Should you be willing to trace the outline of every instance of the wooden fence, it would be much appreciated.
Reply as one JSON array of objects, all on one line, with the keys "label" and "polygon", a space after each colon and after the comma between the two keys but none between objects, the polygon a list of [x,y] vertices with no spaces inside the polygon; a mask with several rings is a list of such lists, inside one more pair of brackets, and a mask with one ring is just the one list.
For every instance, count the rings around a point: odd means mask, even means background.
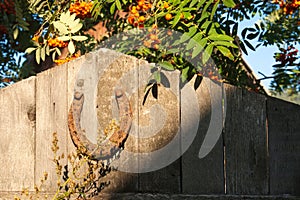
[{"label": "wooden fence", "polygon": [[[107,123],[113,118],[115,106],[111,102],[111,95],[114,87],[120,84],[128,96],[132,105],[135,126],[132,127],[129,135],[155,132],[161,136],[155,137],[143,148],[150,153],[164,146],[152,147],[159,143],[156,139],[162,140],[168,134],[197,131],[186,151],[184,146],[186,136],[182,135],[174,149],[179,154],[175,161],[162,168],[144,173],[117,171],[111,172],[107,177],[112,183],[102,191],[104,199],[133,199],[137,198],[150,199],[255,199],[280,199],[285,198],[296,199],[300,194],[300,106],[277,99],[223,84],[219,85],[222,111],[218,118],[213,118],[213,109],[217,97],[211,95],[217,84],[205,79],[195,91],[192,81],[185,86],[180,83],[179,73],[164,72],[162,83],[166,87],[158,87],[158,99],[154,99],[150,94],[143,107],[144,87],[150,74],[149,63],[105,49],[101,49],[64,65],[56,67],[0,90],[0,136],[0,199],[11,199],[25,187],[34,192],[34,185],[39,183],[45,171],[49,173],[49,177],[44,188],[48,193],[55,192],[56,188],[55,166],[52,161],[52,133],[58,133],[59,152],[67,154],[75,150],[68,128],[68,115],[75,89],[82,86],[78,82],[84,80],[84,92],[96,95],[102,110],[101,123]],[[205,156],[199,158],[199,149],[203,147],[208,130],[214,127],[222,127],[213,147]],[[88,111],[83,111],[81,124],[84,128],[89,129],[89,125],[94,123]],[[132,148],[129,137],[124,150]],[[67,165],[67,157],[61,161]],[[210,128],[211,120],[215,120]]]}]

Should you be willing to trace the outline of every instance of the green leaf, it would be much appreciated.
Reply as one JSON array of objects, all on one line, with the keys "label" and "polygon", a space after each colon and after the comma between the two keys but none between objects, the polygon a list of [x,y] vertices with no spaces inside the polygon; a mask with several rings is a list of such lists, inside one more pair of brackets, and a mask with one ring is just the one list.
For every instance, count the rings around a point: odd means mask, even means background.
[{"label": "green leaf", "polygon": [[70,27],[71,28],[70,32],[73,33],[75,33],[79,31],[83,26],[83,24],[82,23],[78,23],[77,25],[72,28]]},{"label": "green leaf", "polygon": [[72,39],[76,41],[83,41],[88,39],[88,37],[86,36],[72,36]]},{"label": "green leaf", "polygon": [[173,21],[171,22],[173,23],[172,26],[174,28],[180,20],[181,12],[179,12],[181,11],[177,12],[176,16],[175,16]]},{"label": "green leaf", "polygon": [[204,0],[198,1],[200,0],[198,0],[197,9],[198,10],[201,8],[206,1]]},{"label": "green leaf", "polygon": [[71,29],[73,29],[77,26],[78,26],[79,23],[80,25],[80,19],[79,18],[77,19],[72,21],[70,20],[67,25],[69,25],[67,26]]},{"label": "green leaf", "polygon": [[245,44],[252,50],[255,51],[255,49],[251,44],[251,43],[246,40],[244,40]]},{"label": "green leaf", "polygon": [[248,53],[245,46],[243,42],[240,42],[240,47],[243,52],[247,55],[248,55]]},{"label": "green leaf", "polygon": [[180,51],[178,48],[174,48],[172,49],[168,49],[166,53],[166,54],[170,54],[177,53]]},{"label": "green leaf", "polygon": [[45,61],[46,53],[46,51],[45,46],[41,48],[41,57],[42,61]]},{"label": "green leaf", "polygon": [[245,39],[246,32],[248,31],[248,28],[244,28],[241,33],[242,38]]},{"label": "green leaf", "polygon": [[68,20],[70,17],[70,12],[68,11],[66,12],[61,13],[59,20],[61,23],[66,23],[67,25]]},{"label": "green leaf", "polygon": [[156,83],[160,83],[161,81],[161,76],[160,71],[157,71],[153,72],[152,76],[153,78],[156,82]]},{"label": "green leaf", "polygon": [[232,8],[236,6],[235,2],[232,0],[223,0],[224,5],[227,7],[228,7]]},{"label": "green leaf", "polygon": [[56,51],[54,51],[52,55],[52,59],[54,62],[56,55]]},{"label": "green leaf", "polygon": [[13,38],[16,39],[17,39],[19,33],[19,29],[16,27],[13,32]]},{"label": "green leaf", "polygon": [[217,48],[223,55],[227,57],[231,60],[234,60],[234,56],[232,54],[229,49],[223,46],[217,46]]},{"label": "green leaf", "polygon": [[190,39],[197,31],[197,27],[193,26],[194,27],[190,27],[188,32],[183,34],[180,38],[180,39],[175,41],[173,45],[177,45],[182,43]]},{"label": "green leaf", "polygon": [[110,14],[113,15],[115,11],[116,4],[114,3],[113,3],[110,8]]},{"label": "green leaf", "polygon": [[183,83],[188,79],[189,67],[186,67],[182,69],[181,72],[181,80]]},{"label": "green leaf", "polygon": [[175,70],[174,66],[169,62],[166,61],[160,62],[157,64],[166,70],[172,71]]},{"label": "green leaf", "polygon": [[231,42],[225,41],[214,41],[214,43],[213,41],[214,45],[220,45],[228,47],[238,48],[238,46]]},{"label": "green leaf", "polygon": [[39,12],[40,12],[43,7],[46,6],[47,2],[48,1],[42,1],[40,5],[37,7],[36,6],[36,11]]},{"label": "green leaf", "polygon": [[216,41],[221,41],[219,40],[226,41],[231,41],[235,40],[230,36],[221,34],[211,34],[213,35],[209,35],[208,38],[208,39]]},{"label": "green leaf", "polygon": [[187,3],[191,0],[184,0],[182,3],[182,0],[179,6],[180,10],[181,9],[185,6],[188,4]]},{"label": "green leaf", "polygon": [[254,39],[255,38],[259,35],[259,32],[255,33],[249,33],[246,38],[250,40]]},{"label": "green leaf", "polygon": [[54,21],[56,22],[53,22],[54,27],[58,30],[60,35],[64,35],[68,33],[68,29],[67,29],[66,25],[58,21]]},{"label": "green leaf", "polygon": [[211,0],[207,1],[203,1],[207,3],[206,4],[203,9],[202,12],[202,14],[207,13],[207,11],[208,7],[212,4],[214,0]]},{"label": "green leaf", "polygon": [[59,40],[64,41],[69,41],[71,39],[70,36],[61,36],[56,38]]},{"label": "green leaf", "polygon": [[56,47],[55,50],[58,55],[61,56],[61,53],[60,49]]},{"label": "green leaf", "polygon": [[209,59],[211,56],[213,49],[214,45],[213,44],[209,44],[206,48],[204,52],[203,51],[202,61],[203,65],[206,64],[206,63]]},{"label": "green leaf", "polygon": [[38,48],[30,47],[26,49],[25,52],[27,54],[29,54],[33,52],[33,51],[37,49]]},{"label": "green leaf", "polygon": [[217,2],[215,2],[211,12],[210,19],[211,20],[213,20],[213,16],[214,16],[219,4],[220,0],[217,0]]},{"label": "green leaf", "polygon": [[189,6],[190,8],[194,7],[195,4],[198,3],[198,0],[192,0]]},{"label": "green leaf", "polygon": [[115,2],[118,10],[122,10],[122,6],[121,5],[120,0],[116,0]]},{"label": "green leaf", "polygon": [[71,55],[75,53],[75,47],[73,41],[70,41],[68,45],[68,49]]},{"label": "green leaf", "polygon": [[207,38],[205,38],[201,39],[199,42],[196,42],[196,46],[192,53],[192,58],[193,58],[200,54],[201,51],[203,50],[207,43]]},{"label": "green leaf", "polygon": [[47,44],[46,46],[46,55],[49,56],[50,54],[50,48]]},{"label": "green leaf", "polygon": [[31,5],[29,6],[33,7],[35,7],[43,0],[34,0],[36,1],[31,1]]},{"label": "green leaf", "polygon": [[212,22],[213,21],[206,21],[203,25],[202,23],[201,29],[207,29]]},{"label": "green leaf", "polygon": [[36,50],[36,54],[35,55],[37,64],[40,64],[41,48],[37,48]]}]

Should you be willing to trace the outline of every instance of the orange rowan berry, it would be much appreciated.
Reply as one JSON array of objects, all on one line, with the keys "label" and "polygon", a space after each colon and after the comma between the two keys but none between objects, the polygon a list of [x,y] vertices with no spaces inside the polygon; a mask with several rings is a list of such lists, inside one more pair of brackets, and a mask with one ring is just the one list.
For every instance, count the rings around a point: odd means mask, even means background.
[{"label": "orange rowan berry", "polygon": [[144,5],[144,1],[143,0],[139,0],[141,1],[138,1],[138,5],[142,7]]},{"label": "orange rowan berry", "polygon": [[140,24],[139,23],[138,28],[144,28],[144,24]]},{"label": "orange rowan berry", "polygon": [[153,47],[153,49],[158,50],[159,49],[159,45],[158,44],[154,44]]},{"label": "orange rowan berry", "polygon": [[157,24],[153,24],[152,27],[153,29],[157,29],[158,28]]},{"label": "orange rowan berry", "polygon": [[133,24],[135,20],[134,16],[129,16],[127,20],[128,20],[129,24]]},{"label": "orange rowan berry", "polygon": [[180,15],[180,19],[184,19],[184,14],[182,12]]},{"label": "orange rowan berry", "polygon": [[133,14],[135,14],[139,12],[135,9],[132,9],[130,12]]},{"label": "orange rowan berry", "polygon": [[147,7],[149,6],[145,4],[142,6],[143,10],[144,11],[146,11],[150,8]]},{"label": "orange rowan berry", "polygon": [[159,37],[155,34],[150,34],[150,39],[153,40],[157,40],[158,38]]},{"label": "orange rowan berry", "polygon": [[168,2],[164,2],[163,6],[165,9],[169,8],[169,6]]},{"label": "orange rowan berry", "polygon": [[167,33],[167,35],[171,36],[173,34],[171,30],[168,30]]},{"label": "orange rowan berry", "polygon": [[150,48],[151,44],[151,42],[147,40],[143,42],[144,46],[145,46],[149,48]]},{"label": "orange rowan berry", "polygon": [[170,20],[172,19],[172,14],[169,13],[165,15],[165,19],[169,21]]},{"label": "orange rowan berry", "polygon": [[143,23],[146,19],[144,16],[140,16],[138,19],[139,24],[140,23]]}]

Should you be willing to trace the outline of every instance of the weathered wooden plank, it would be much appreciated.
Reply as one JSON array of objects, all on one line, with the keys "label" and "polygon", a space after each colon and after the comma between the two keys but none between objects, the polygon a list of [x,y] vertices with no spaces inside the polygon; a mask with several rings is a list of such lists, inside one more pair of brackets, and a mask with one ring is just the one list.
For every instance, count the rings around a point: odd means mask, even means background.
[{"label": "weathered wooden plank", "polygon": [[287,102],[277,99],[269,97],[267,101],[268,134],[269,141],[270,171],[270,194],[285,194],[300,195],[300,125],[299,121],[300,117],[300,106],[298,105]]},{"label": "weathered wooden plank", "polygon": [[268,178],[267,142],[266,119],[266,97],[262,95],[237,88],[229,85],[225,85],[225,89],[227,98],[227,108],[225,123],[225,132],[224,136],[225,146],[225,157],[226,179],[226,188],[227,194],[268,194]]},{"label": "weathered wooden plank", "polygon": [[0,144],[0,191],[20,191],[24,188],[28,188],[29,190],[33,190],[34,182],[34,162],[35,122],[36,118],[35,111],[36,106],[35,103],[35,86],[36,78],[32,77],[22,81],[6,88],[0,90],[0,133],[1,137]]},{"label": "weathered wooden plank", "polygon": [[[96,143],[100,135],[104,136],[103,133],[104,129],[108,127],[112,120],[120,121],[118,108],[115,95],[115,88],[124,91],[131,104],[135,101],[134,95],[134,89],[137,85],[138,76],[137,71],[137,67],[138,59],[131,57],[112,51],[105,49],[101,49],[97,51],[86,55],[83,59],[78,62],[69,63],[68,80],[68,95],[69,107],[73,100],[74,90],[82,92],[85,98],[81,115],[81,126],[85,131],[86,135],[91,142]],[[104,189],[103,192],[116,192],[129,191],[133,192],[137,191],[138,174],[127,173],[133,166],[138,166],[137,159],[128,163],[126,157],[127,141],[125,144],[125,149],[120,153],[120,157],[114,160],[112,164],[118,170],[114,170],[99,181],[111,183]],[[69,149],[75,149],[70,138],[69,137]],[[105,162],[111,162],[111,157],[110,160],[105,160]]]},{"label": "weathered wooden plank", "polygon": [[179,193],[181,190],[180,148],[180,108],[179,73],[163,71],[161,84],[157,90],[157,100],[150,91],[143,106],[143,102],[145,95],[144,89],[148,82],[151,75],[150,66],[151,65],[140,62],[139,79],[139,84],[140,88],[139,95],[139,102],[138,106],[139,112],[139,116],[138,120],[139,124],[139,178],[139,192],[146,192]]},{"label": "weathered wooden plank", "polygon": [[53,191],[57,190],[57,181],[61,181],[56,174],[55,163],[53,162],[54,154],[52,149],[53,133],[57,133],[58,143],[59,151],[58,149],[57,156],[58,156],[64,153],[65,157],[60,162],[63,167],[67,164],[66,153],[67,155],[67,68],[65,64],[51,69],[37,75],[36,112],[37,116],[36,125],[36,137],[35,180],[36,185],[40,185],[40,179],[44,176],[44,172],[48,172],[48,179],[42,189],[48,191]]},{"label": "weathered wooden plank", "polygon": [[[115,89],[119,89],[123,91],[130,102],[133,119],[137,117],[137,109],[133,106],[137,104],[137,97],[135,94],[138,83],[138,59],[115,52],[103,49],[98,52],[97,62],[102,65],[103,72],[100,74],[97,86],[97,91],[98,121],[103,131],[108,125],[112,119],[116,119],[120,123],[122,119],[119,115],[118,106],[116,102]],[[110,185],[102,191],[105,192],[136,192],[138,189],[138,174],[133,173],[138,165],[137,156],[130,154],[131,150],[136,151],[137,149],[135,138],[131,137],[132,133],[137,132],[137,126],[131,125],[129,135],[124,145],[124,149],[120,153],[118,158],[114,159],[112,166],[117,169],[108,174],[103,180],[110,181]]]},{"label": "weathered wooden plank", "polygon": [[[223,119],[222,98],[222,85],[218,83],[214,83],[205,78],[204,78],[196,92],[193,87],[194,79],[189,84],[190,93],[186,92],[187,97],[182,97],[182,101],[181,108],[183,113],[187,113],[181,121],[182,127],[186,127],[190,130],[188,134],[192,134],[192,131],[196,131],[196,136],[193,142],[187,151],[182,155],[182,187],[183,193],[194,194],[224,194],[223,154],[222,123]],[[182,136],[188,138],[185,134]],[[197,100],[193,103],[193,99]],[[195,112],[194,117],[193,112]]]}]

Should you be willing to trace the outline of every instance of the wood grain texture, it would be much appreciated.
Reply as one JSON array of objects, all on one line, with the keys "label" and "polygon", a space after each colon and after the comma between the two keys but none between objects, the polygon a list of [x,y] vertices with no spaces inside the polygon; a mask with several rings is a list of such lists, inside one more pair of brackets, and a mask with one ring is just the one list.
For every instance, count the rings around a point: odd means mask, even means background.
[{"label": "wood grain texture", "polygon": [[[118,108],[114,92],[117,89],[122,89],[132,105],[138,100],[134,95],[134,90],[138,83],[138,73],[137,69],[138,63],[138,59],[112,51],[106,51],[104,50],[99,52],[97,59],[98,63],[103,63],[103,71],[98,78],[99,78],[97,85],[97,95],[96,100],[98,109],[97,110],[97,120],[103,131],[105,129],[112,119],[121,120],[119,115]],[[108,174],[103,180],[110,181],[110,185],[102,191],[111,193],[118,192],[136,192],[138,189],[138,174],[130,173],[130,170],[138,165],[137,157],[127,159],[128,141],[131,133],[137,130],[132,125],[129,134],[129,135],[124,145],[124,149],[120,152],[119,157],[114,160],[112,165],[117,169]],[[137,115],[136,110],[132,109],[133,118]]]},{"label": "wood grain texture", "polygon": [[33,77],[0,90],[0,133],[1,137],[0,144],[0,191],[21,191],[23,187],[29,188],[29,190],[33,190],[34,182],[34,166],[35,144],[34,146],[35,138],[35,121],[36,117],[35,112],[35,84],[36,78]]},{"label": "wood grain texture", "polygon": [[43,189],[49,191],[55,191],[57,188],[57,182],[59,179],[56,175],[55,163],[53,162],[54,154],[52,150],[53,132],[57,133],[59,149],[57,153],[59,157],[64,152],[65,158],[61,160],[61,166],[66,166],[67,162],[66,156],[68,152],[67,149],[67,115],[68,111],[67,102],[67,68],[65,64],[51,69],[37,75],[37,92],[36,97],[37,117],[36,132],[37,130],[36,139],[36,155],[35,162],[36,166],[35,171],[35,180],[36,184],[40,185],[40,181],[45,171],[50,175]]},{"label": "wood grain texture", "polygon": [[269,97],[267,101],[268,119],[268,128],[270,164],[270,194],[276,195],[277,194],[285,194],[300,195],[300,125],[299,121],[300,117],[300,106],[281,100]]},{"label": "wood grain texture", "polygon": [[[139,153],[139,165],[141,173],[139,175],[139,192],[147,192],[178,193],[181,191],[180,148],[180,108],[179,73],[163,71],[162,80],[161,84],[157,90],[157,99],[155,99],[151,93],[147,97],[144,105],[142,105],[145,95],[143,88],[145,87],[151,74],[149,65],[145,62],[140,62],[139,77],[139,84],[141,89],[139,91],[139,102],[138,106],[139,112]],[[171,160],[169,162],[155,170],[155,167],[168,160]],[[172,143],[174,142],[171,153],[170,150],[166,151]],[[177,136],[178,140],[174,140]],[[172,157],[176,157],[173,161]]]},{"label": "wood grain texture", "polygon": [[[209,125],[212,122],[216,127],[218,122],[221,127],[223,115],[218,116],[221,120],[211,121],[212,106],[218,106],[213,104],[213,102],[217,102],[218,104],[222,104],[222,94],[211,95],[210,92],[216,91],[213,82],[202,80],[202,82],[199,87],[195,92],[196,97],[198,101],[198,105],[192,105],[191,103],[192,95],[187,98],[189,101],[181,105],[181,109],[189,109],[189,107],[199,107],[198,116],[191,116],[187,119],[182,121],[182,123],[187,123],[187,126],[198,126],[197,134],[192,144],[182,157],[182,187],[183,193],[192,194],[224,194],[223,155],[223,140],[221,135],[218,139],[212,150],[203,158],[198,158],[199,151],[202,146],[204,142],[204,138],[207,137]],[[192,80],[190,84],[193,89],[194,80]],[[195,120],[199,117],[199,121]],[[217,98],[219,99],[212,99]]]},{"label": "wood grain texture", "polygon": [[225,89],[227,97],[227,110],[225,124],[225,157],[226,179],[226,190],[227,194],[268,194],[268,182],[269,178],[268,174],[267,145],[266,118],[266,100],[265,96],[253,92],[249,92],[229,85],[225,85]]}]

